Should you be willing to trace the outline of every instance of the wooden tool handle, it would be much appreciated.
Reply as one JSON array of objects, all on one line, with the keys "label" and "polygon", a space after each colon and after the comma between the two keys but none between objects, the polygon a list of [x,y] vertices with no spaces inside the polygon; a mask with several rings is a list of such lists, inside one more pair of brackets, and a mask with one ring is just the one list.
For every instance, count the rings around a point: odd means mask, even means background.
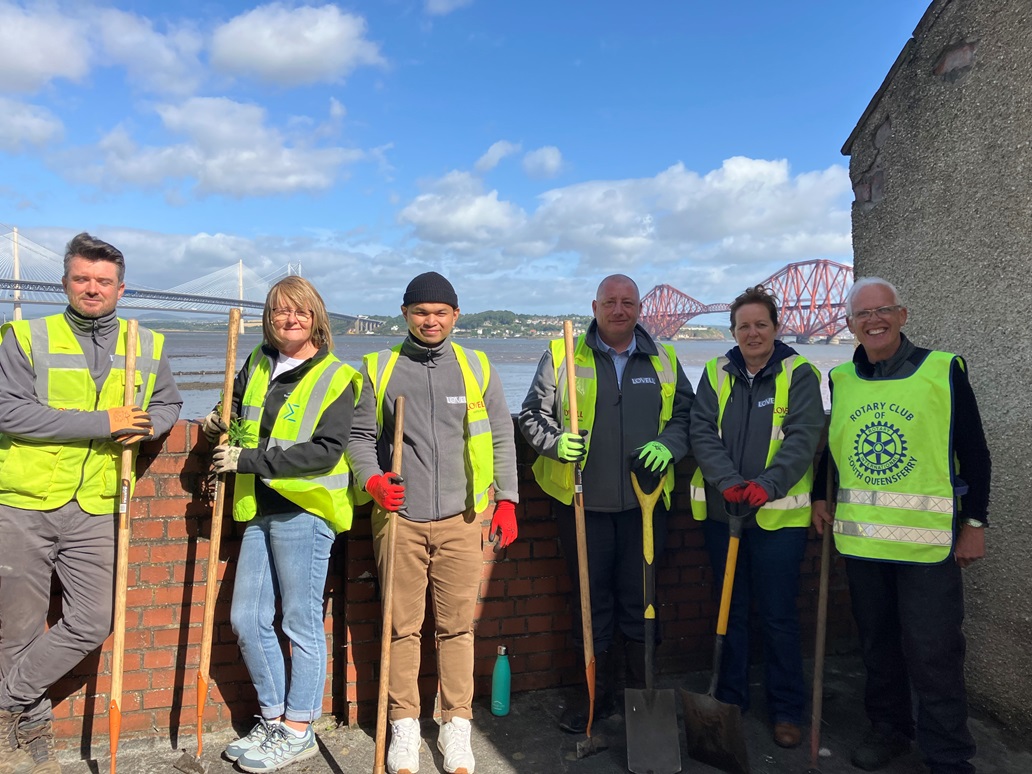
[{"label": "wooden tool handle", "polygon": [[[375,735],[374,774],[383,774],[386,745],[386,726],[392,634],[392,612],[396,542],[397,514],[385,511],[387,522],[386,546],[381,550],[386,550],[386,578],[384,579],[379,682],[378,687],[377,721]],[[394,419],[394,428],[391,472],[400,475],[402,470],[402,454],[404,442],[404,397],[400,396],[395,400]]]},{"label": "wooden tool handle", "polygon": [[[129,533],[131,488],[134,459],[134,450],[130,444],[121,451],[119,515],[115,572],[115,604],[113,628],[112,669],[109,712],[110,770],[112,774],[116,771],[117,752],[120,733],[121,717],[120,707],[123,682],[128,572]],[[138,321],[130,318],[127,322],[124,362],[125,383],[123,404],[128,407],[136,405],[136,365],[138,330]]]},{"label": "wooden tool handle", "polygon": [[[214,623],[214,615],[218,590],[218,575],[221,538],[225,504],[225,477],[220,475],[217,480],[210,531],[205,590],[205,599],[198,676],[197,716],[198,758],[203,753],[203,717],[207,694]],[[228,334],[221,408],[221,418],[227,429],[218,440],[220,444],[228,443],[228,429],[232,416],[233,390],[236,373],[237,349],[241,315],[240,309],[232,308],[229,314]]]}]

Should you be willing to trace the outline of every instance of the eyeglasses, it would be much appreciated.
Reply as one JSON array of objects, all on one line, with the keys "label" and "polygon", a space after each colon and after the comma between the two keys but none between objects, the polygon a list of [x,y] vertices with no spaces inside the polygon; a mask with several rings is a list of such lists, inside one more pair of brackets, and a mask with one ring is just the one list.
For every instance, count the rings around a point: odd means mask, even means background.
[{"label": "eyeglasses", "polygon": [[891,305],[889,306],[884,306],[872,309],[859,310],[850,315],[852,319],[860,321],[865,321],[869,319],[873,316],[883,319],[887,318],[892,314],[901,309],[901,305]]},{"label": "eyeglasses", "polygon": [[311,310],[297,310],[286,308],[276,308],[272,310],[272,319],[279,321],[287,320],[292,314],[299,323],[305,323],[311,320],[313,315]]}]

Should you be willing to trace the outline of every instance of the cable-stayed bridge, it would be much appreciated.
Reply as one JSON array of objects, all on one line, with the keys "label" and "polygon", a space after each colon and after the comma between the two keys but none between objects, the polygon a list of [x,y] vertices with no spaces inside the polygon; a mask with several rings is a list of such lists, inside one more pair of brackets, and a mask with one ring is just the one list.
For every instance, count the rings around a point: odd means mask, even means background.
[{"label": "cable-stayed bridge", "polygon": [[[288,264],[264,277],[241,263],[224,268],[164,290],[128,285],[118,307],[123,311],[130,309],[155,311],[226,315],[231,308],[240,308],[245,316],[260,318],[269,287],[284,276],[301,273],[300,264]],[[18,230],[0,224],[0,304],[11,304],[19,318],[21,305],[65,305],[68,301],[61,284],[63,273],[63,256],[18,234]],[[357,331],[375,330],[381,323],[362,315],[329,312],[330,319],[348,322]]]}]

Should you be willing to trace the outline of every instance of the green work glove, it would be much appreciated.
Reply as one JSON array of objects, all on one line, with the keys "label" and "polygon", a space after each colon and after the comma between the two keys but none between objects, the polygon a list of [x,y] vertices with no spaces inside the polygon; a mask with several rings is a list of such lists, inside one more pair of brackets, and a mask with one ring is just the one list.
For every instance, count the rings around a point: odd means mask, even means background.
[{"label": "green work glove", "polygon": [[656,441],[652,441],[637,449],[638,458],[643,464],[645,468],[652,472],[657,473],[665,469],[672,461],[672,453],[662,444]]},{"label": "green work glove", "polygon": [[559,438],[557,445],[557,453],[559,461],[568,462],[580,462],[586,457],[586,439],[588,432],[587,430],[580,430],[579,434],[569,433],[562,433]]}]

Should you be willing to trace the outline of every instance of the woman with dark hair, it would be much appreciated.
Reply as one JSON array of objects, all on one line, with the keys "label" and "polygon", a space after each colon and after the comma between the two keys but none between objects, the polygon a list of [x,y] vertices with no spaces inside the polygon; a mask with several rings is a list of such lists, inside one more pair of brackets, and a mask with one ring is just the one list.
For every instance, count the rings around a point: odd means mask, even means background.
[{"label": "woman with dark hair", "polygon": [[[251,353],[237,377],[231,398],[233,414],[239,416],[242,447],[221,445],[214,448],[213,471],[236,474],[233,509],[234,520],[245,523],[233,592],[230,620],[258,697],[260,720],[247,735],[229,745],[223,754],[246,772],[271,771],[318,754],[318,746],[310,723],[321,716],[327,656],[323,617],[323,597],[330,553],[336,534],[351,526],[353,503],[349,490],[350,472],[344,455],[362,379],[358,372],[334,357],[328,316],[322,298],[308,281],[294,275],[281,280],[269,291],[263,315],[263,343]],[[282,609],[282,630],[292,644],[289,675],[273,622],[278,601]],[[226,428],[214,410],[204,421],[204,433],[213,443]]]},{"label": "woman with dark hair", "polygon": [[734,581],[729,622],[715,698],[749,709],[749,610],[754,601],[761,620],[768,711],[776,744],[786,748],[799,745],[805,700],[797,602],[799,570],[807,540],[814,455],[825,422],[818,371],[793,349],[776,338],[778,327],[777,299],[762,285],[748,288],[730,305],[731,331],[737,344],[723,356],[709,361],[699,384],[691,414],[690,441],[699,466],[691,485],[693,518],[701,520],[715,580],[723,579],[729,541],[729,518],[741,518],[743,527]]}]

